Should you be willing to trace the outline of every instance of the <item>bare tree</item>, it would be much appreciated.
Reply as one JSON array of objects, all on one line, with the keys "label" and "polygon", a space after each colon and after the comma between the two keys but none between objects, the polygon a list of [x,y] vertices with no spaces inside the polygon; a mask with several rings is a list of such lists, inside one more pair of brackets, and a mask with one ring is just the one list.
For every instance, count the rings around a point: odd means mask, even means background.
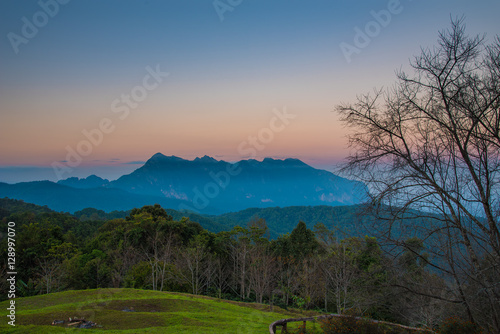
[{"label": "bare tree", "polygon": [[[411,63],[414,75],[399,71],[397,84],[391,89],[360,96],[356,103],[339,105],[337,109],[345,123],[355,129],[349,140],[354,152],[349,158],[344,170],[352,173],[368,184],[379,218],[385,220],[383,232],[386,239],[398,246],[405,246],[402,238],[410,231],[424,240],[430,254],[428,264],[454,280],[454,296],[447,301],[464,305],[470,321],[478,322],[496,332],[500,331],[500,250],[499,216],[500,164],[500,39],[498,35],[490,45],[484,36],[467,37],[463,18],[451,21],[451,28],[440,33],[438,47],[423,50]],[[487,317],[476,306],[487,302]],[[426,223],[414,224],[414,218],[427,219]],[[470,286],[476,286],[475,292],[470,291]]]},{"label": "bare tree", "polygon": [[166,267],[165,261],[162,261],[162,255],[164,255],[163,248],[163,237],[158,225],[159,224],[152,224],[153,228],[149,235],[147,239],[148,243],[141,245],[143,256],[150,266],[151,270],[151,274],[152,290],[159,290],[158,283],[162,286],[163,285],[162,274],[162,268]]},{"label": "bare tree", "polygon": [[140,258],[135,250],[132,246],[126,244],[126,240],[124,240],[123,245],[116,249],[110,250],[109,255],[112,259],[111,275],[112,285],[115,288],[119,288],[122,284],[127,273],[139,260]]},{"label": "bare tree", "polygon": [[289,305],[290,301],[294,294],[299,291],[300,282],[296,278],[299,274],[299,264],[293,256],[278,256],[276,259],[277,274],[279,283],[278,292],[283,298],[283,302],[285,305]]},{"label": "bare tree", "polygon": [[253,290],[256,296],[256,302],[262,303],[264,295],[271,295],[271,292],[274,287],[273,284],[275,281],[275,257],[268,253],[267,244],[257,244],[252,247],[249,256],[249,261],[248,272],[250,288]]},{"label": "bare tree", "polygon": [[323,268],[330,286],[335,297],[336,312],[343,313],[350,308],[353,307],[352,296],[352,290],[354,287],[354,281],[360,275],[355,265],[352,257],[347,253],[345,244],[341,245],[336,245],[331,249],[330,253],[325,261],[325,264]]},{"label": "bare tree", "polygon": [[231,269],[220,255],[221,254],[213,254],[209,253],[207,260],[207,268],[206,272],[207,280],[207,286],[214,288],[216,293],[217,298],[222,298],[225,291],[230,287],[230,283]]},{"label": "bare tree", "polygon": [[314,303],[318,303],[324,297],[325,293],[324,289],[326,284],[324,282],[325,278],[324,273],[321,269],[321,265],[324,264],[318,256],[310,256],[301,260],[299,268],[297,272],[296,279],[299,284],[299,295],[304,299],[306,308],[311,307]]},{"label": "bare tree", "polygon": [[248,282],[249,278],[248,277],[250,252],[253,246],[251,229],[237,226],[233,229],[232,236],[234,242],[230,244],[231,248],[230,254],[232,259],[234,272],[233,275],[239,286],[239,295],[241,299],[249,298],[251,291]]},{"label": "bare tree", "polygon": [[42,260],[38,260],[39,264],[38,266],[40,271],[39,276],[38,282],[41,287],[40,291],[43,291],[47,294],[51,292],[58,291],[61,287],[61,281],[62,275],[61,262],[54,258],[45,258]]},{"label": "bare tree", "polygon": [[180,256],[183,261],[180,267],[185,268],[186,273],[182,274],[184,279],[191,287],[192,293],[196,295],[201,293],[206,284],[206,261],[209,253],[206,245],[208,238],[204,235],[196,235],[191,241],[189,246],[185,249],[183,251]]}]

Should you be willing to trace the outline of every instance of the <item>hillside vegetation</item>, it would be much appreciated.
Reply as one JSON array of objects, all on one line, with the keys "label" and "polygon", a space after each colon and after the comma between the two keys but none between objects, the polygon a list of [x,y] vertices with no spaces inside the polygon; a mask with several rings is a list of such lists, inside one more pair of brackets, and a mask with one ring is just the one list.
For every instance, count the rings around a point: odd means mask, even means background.
[{"label": "hillside vegetation", "polygon": [[[242,225],[217,233],[205,229],[198,223],[187,218],[175,219],[159,205],[132,209],[125,218],[81,221],[72,215],[42,210],[31,211],[32,206],[3,199],[7,204],[1,216],[3,231],[0,250],[1,271],[7,272],[7,253],[6,227],[9,222],[15,222],[16,234],[16,297],[31,297],[58,292],[69,291],[73,305],[47,305],[42,303],[30,310],[30,303],[18,305],[20,323],[44,324],[51,321],[82,315],[70,313],[76,310],[86,312],[97,308],[103,312],[96,323],[109,326],[120,326],[113,322],[117,317],[111,313],[134,307],[135,312],[126,319],[132,319],[145,309],[142,326],[159,327],[166,323],[158,317],[157,311],[163,310],[166,304],[159,304],[151,298],[146,302],[137,304],[99,301],[108,297],[89,297],[84,294],[80,302],[71,295],[90,289],[141,289],[156,294],[176,292],[243,302],[250,302],[318,312],[348,314],[425,328],[438,328],[449,316],[463,316],[463,310],[458,306],[442,302],[431,302],[427,295],[436,290],[446,296],[450,283],[435,274],[428,264],[423,241],[413,236],[403,241],[410,250],[393,249],[388,253],[375,237],[340,235],[330,226],[319,223],[310,228],[299,217],[314,217],[315,210],[295,208],[264,210],[271,220],[286,211],[290,216],[282,221],[298,221],[290,232],[271,239],[266,220],[258,217],[259,211],[254,209],[232,215],[243,220]],[[8,281],[0,281],[0,299],[7,299]],[[263,317],[267,324],[287,316]],[[182,314],[176,321],[186,325],[190,323]],[[38,309],[47,308],[46,314],[40,316]],[[417,289],[418,294],[408,293],[408,289]],[[198,326],[205,326],[200,315]],[[64,304],[66,298],[55,299]],[[84,212],[93,216],[92,209]],[[329,208],[325,207],[320,209],[328,213]],[[353,215],[351,223],[358,217]]]}]

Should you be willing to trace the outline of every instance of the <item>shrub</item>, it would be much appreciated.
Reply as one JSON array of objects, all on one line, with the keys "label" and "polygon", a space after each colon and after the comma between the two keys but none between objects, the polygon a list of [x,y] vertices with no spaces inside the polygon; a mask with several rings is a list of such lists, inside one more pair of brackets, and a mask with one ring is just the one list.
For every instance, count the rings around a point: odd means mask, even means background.
[{"label": "shrub", "polygon": [[335,317],[321,320],[321,326],[325,334],[349,333],[355,333],[359,332],[359,326],[358,321],[355,317],[346,316],[344,317]]},{"label": "shrub", "polygon": [[483,333],[482,329],[477,325],[469,321],[460,318],[456,316],[446,319],[441,325],[439,331],[440,334],[479,334]]},{"label": "shrub", "polygon": [[367,334],[395,334],[408,333],[408,332],[397,327],[386,324],[373,322],[371,321],[350,316],[346,316],[342,317],[335,317],[321,320],[321,327],[325,334],[342,334],[346,333]]}]

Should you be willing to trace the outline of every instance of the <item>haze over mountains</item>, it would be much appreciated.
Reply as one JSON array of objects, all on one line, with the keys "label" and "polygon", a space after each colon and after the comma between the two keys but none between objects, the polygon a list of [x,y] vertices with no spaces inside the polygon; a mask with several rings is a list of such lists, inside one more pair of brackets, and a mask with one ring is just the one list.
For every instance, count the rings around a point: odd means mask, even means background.
[{"label": "haze over mountains", "polygon": [[46,205],[55,210],[73,212],[88,207],[109,211],[118,210],[126,210],[144,205],[157,203],[167,208],[205,213],[220,213],[240,210],[252,207],[268,207],[302,205],[351,205],[361,203],[367,194],[367,190],[364,184],[346,179],[327,171],[316,169],[296,159],[288,159],[282,160],[267,158],[262,161],[252,159],[231,163],[206,156],[192,160],[157,153],[138,169],[111,182],[94,175],[84,179],[70,178],[55,183],[47,181],[27,182],[12,184],[0,183],[0,196],[24,200],[40,205]]}]

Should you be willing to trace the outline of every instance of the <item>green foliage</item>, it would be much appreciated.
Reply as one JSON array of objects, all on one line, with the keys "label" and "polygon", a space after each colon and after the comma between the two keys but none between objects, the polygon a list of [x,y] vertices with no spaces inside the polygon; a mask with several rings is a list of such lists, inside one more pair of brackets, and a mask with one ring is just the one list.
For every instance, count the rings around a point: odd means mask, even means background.
[{"label": "green foliage", "polygon": [[[156,205],[132,210],[126,219],[120,218],[104,221],[79,221],[70,215],[44,211],[9,211],[12,207],[22,210],[26,204],[8,201],[9,206],[1,213],[16,219],[17,243],[18,292],[22,297],[70,289],[115,288],[121,287],[195,293],[229,299],[268,302],[274,307],[323,310],[345,313],[355,309],[358,315],[369,315],[374,319],[406,322],[408,312],[401,316],[400,305],[406,306],[410,313],[416,301],[423,302],[425,312],[434,311],[429,300],[401,294],[399,290],[389,286],[394,282],[411,286],[413,277],[423,281],[440,283],[432,285],[444,289],[447,284],[425,269],[426,259],[421,239],[411,238],[406,241],[406,249],[397,260],[392,260],[382,250],[377,240],[372,237],[339,239],[325,224],[316,224],[313,232],[300,220],[291,232],[270,241],[269,228],[265,219],[254,216],[248,224],[215,234],[206,230],[199,224],[186,217],[174,221],[169,212]],[[0,251],[5,272],[6,241],[4,237]],[[0,291],[6,291],[5,284],[0,282]],[[351,326],[346,319],[342,326]],[[85,210],[85,214],[92,214],[92,210]]]},{"label": "green foliage", "polygon": [[294,295],[293,294],[292,299],[293,301],[295,306],[299,308],[299,309],[303,309],[306,303],[306,300],[304,298]]},{"label": "green foliage", "polygon": [[304,222],[300,221],[297,225],[292,231],[289,237],[290,239],[290,250],[292,255],[297,259],[301,259],[312,254],[319,249],[319,244],[315,236],[314,232],[307,228],[306,224]]},{"label": "green foliage", "polygon": [[37,214],[55,212],[46,206],[40,206],[30,203],[26,203],[22,200],[18,200],[6,198],[0,198],[0,220],[14,213],[21,212],[30,212],[35,215]]},{"label": "green foliage", "polygon": [[149,215],[153,220],[156,224],[157,223],[161,220],[171,221],[172,217],[171,216],[167,214],[166,210],[162,208],[159,204],[152,205],[154,206],[148,205],[144,206],[141,208],[135,208],[131,210],[130,214],[127,218],[127,220],[132,220],[135,216],[143,214]]},{"label": "green foliage", "polygon": [[423,241],[416,237],[405,240],[405,251],[399,259],[400,262],[407,272],[414,274],[421,274],[423,268],[427,265],[428,255],[427,253],[422,253],[424,248]]},{"label": "green foliage", "polygon": [[113,211],[107,214],[105,211],[92,208],[87,208],[74,212],[73,215],[74,216],[81,221],[102,221],[114,219],[125,218],[130,215],[130,211]]},{"label": "green foliage", "polygon": [[240,224],[244,224],[256,218],[262,218],[267,222],[269,229],[270,237],[274,239],[289,232],[296,226],[298,221],[303,221],[308,228],[313,228],[314,225],[320,222],[324,223],[336,238],[343,238],[357,234],[360,229],[364,226],[368,226],[372,221],[372,217],[365,215],[359,215],[363,210],[363,206],[340,206],[336,207],[328,206],[293,206],[289,207],[251,208],[236,212],[233,212],[211,217],[215,221],[220,224],[230,227]]},{"label": "green foliage", "polygon": [[124,288],[145,289],[151,289],[151,266],[146,261],[141,261],[132,267],[128,272],[125,278],[124,283]]},{"label": "green foliage", "polygon": [[16,289],[19,297],[26,297],[33,296],[39,294],[39,290],[36,286],[34,281],[30,278],[27,283],[22,280],[17,280]]}]

